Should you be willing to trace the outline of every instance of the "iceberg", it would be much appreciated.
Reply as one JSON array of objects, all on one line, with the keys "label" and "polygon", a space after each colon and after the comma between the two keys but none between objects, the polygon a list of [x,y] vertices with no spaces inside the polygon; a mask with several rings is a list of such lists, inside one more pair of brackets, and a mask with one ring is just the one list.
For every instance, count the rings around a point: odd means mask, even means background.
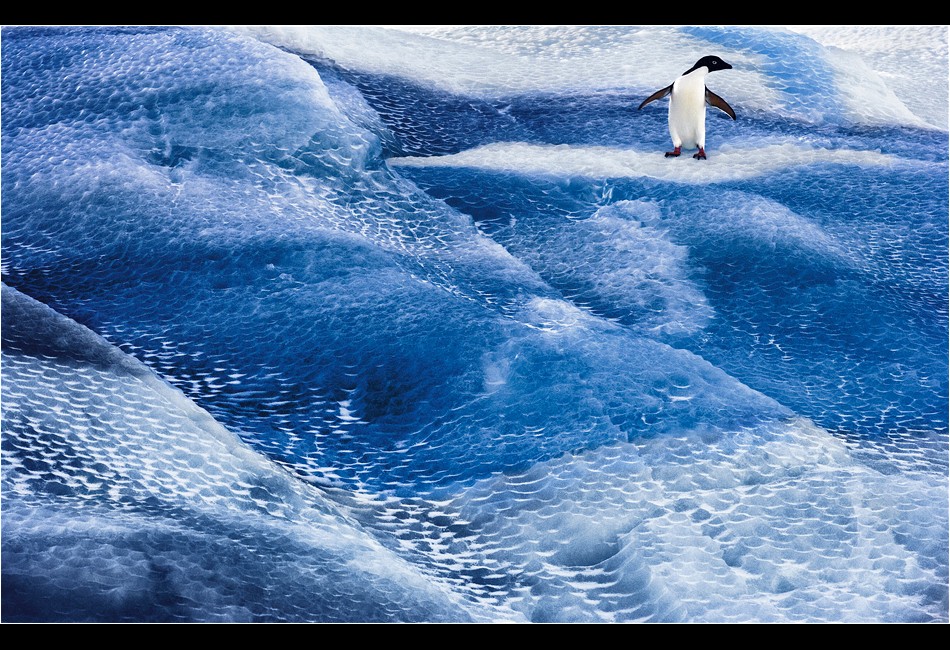
[{"label": "iceberg", "polygon": [[[2,612],[2,621],[615,622],[946,622],[948,618],[948,151],[945,29],[901,27],[901,41],[848,28],[474,26],[411,32],[373,27],[4,27],[2,34]],[[710,160],[664,159],[666,112],[635,110],[644,96],[707,52],[718,52],[735,67],[715,82],[740,119],[707,122]],[[943,74],[931,97],[910,99],[907,84]]]}]

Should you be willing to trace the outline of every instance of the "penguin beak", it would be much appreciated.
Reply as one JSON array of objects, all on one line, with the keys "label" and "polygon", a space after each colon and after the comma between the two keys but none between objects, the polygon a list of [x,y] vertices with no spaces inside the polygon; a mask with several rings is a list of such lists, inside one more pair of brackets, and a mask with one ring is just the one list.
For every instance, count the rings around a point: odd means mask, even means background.
[{"label": "penguin beak", "polygon": [[734,67],[724,61],[722,61],[722,66],[723,64],[724,69],[731,69]]}]

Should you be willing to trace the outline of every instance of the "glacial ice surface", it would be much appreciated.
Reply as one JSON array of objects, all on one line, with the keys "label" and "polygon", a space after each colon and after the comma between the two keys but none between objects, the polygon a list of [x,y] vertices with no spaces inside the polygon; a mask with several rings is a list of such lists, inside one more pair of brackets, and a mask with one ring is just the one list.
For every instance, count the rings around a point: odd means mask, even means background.
[{"label": "glacial ice surface", "polygon": [[[929,73],[908,63],[917,51],[891,41],[769,28],[465,27],[418,34],[370,28],[4,28],[3,35],[2,619],[6,621],[947,621],[947,179],[946,82],[935,100],[906,101],[906,87],[865,61],[874,43],[905,76]],[[736,66],[708,80],[739,112],[738,122],[708,116],[709,161],[668,160],[665,105],[635,106],[710,50]],[[900,32],[927,42],[932,28]]]}]

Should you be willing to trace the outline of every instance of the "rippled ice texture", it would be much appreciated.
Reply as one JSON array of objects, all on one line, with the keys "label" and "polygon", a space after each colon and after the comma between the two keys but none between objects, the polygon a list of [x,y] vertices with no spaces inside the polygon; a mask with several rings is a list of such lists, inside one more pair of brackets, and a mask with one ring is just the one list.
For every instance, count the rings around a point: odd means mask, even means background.
[{"label": "rippled ice texture", "polygon": [[[363,27],[153,28],[6,28],[3,32],[2,617],[8,621],[947,621],[947,36],[945,28],[779,29],[549,26],[445,28],[426,35]],[[641,101],[710,52],[734,65],[706,81],[738,111],[737,122],[709,111],[706,161],[667,159],[666,100],[635,110]]]}]

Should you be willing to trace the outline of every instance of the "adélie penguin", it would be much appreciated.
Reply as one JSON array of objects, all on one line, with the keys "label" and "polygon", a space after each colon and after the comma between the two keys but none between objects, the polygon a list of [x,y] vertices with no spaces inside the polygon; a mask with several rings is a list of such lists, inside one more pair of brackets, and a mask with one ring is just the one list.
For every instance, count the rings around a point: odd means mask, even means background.
[{"label": "ad\u00e9lie penguin", "polygon": [[682,147],[699,149],[693,158],[706,160],[705,145],[705,104],[707,103],[723,111],[735,120],[737,115],[728,103],[705,86],[705,79],[708,73],[720,70],[732,69],[732,66],[716,56],[704,56],[670,85],[654,93],[641,103],[638,110],[651,102],[670,95],[669,110],[669,130],[674,147],[673,151],[666,152],[666,157],[676,157],[680,155]]}]

